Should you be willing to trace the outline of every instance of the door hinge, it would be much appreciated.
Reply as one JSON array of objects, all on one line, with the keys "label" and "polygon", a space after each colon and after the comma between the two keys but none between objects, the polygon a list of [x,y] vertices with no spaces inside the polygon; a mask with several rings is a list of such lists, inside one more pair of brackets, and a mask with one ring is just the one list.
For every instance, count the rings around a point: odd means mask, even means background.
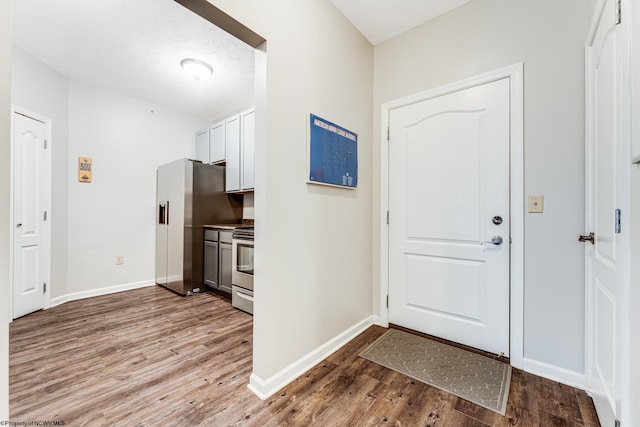
[{"label": "door hinge", "polygon": [[620,209],[616,209],[615,212],[615,232],[616,234],[620,234],[621,232],[621,211]]},{"label": "door hinge", "polygon": [[620,420],[616,419],[615,422],[615,427],[621,427],[621,423]]},{"label": "door hinge", "polygon": [[617,25],[621,24],[622,20],[621,4],[622,0],[617,0],[616,3],[616,25]]},{"label": "door hinge", "polygon": [[45,138],[44,143],[44,149],[47,149],[48,145],[48,142]]},{"label": "door hinge", "polygon": [[387,293],[386,300],[386,307],[389,308],[389,296]]},{"label": "door hinge", "polygon": [[46,293],[47,288],[47,284],[45,281],[43,284],[43,294]]},{"label": "door hinge", "polygon": [[390,139],[390,127],[387,127],[387,141],[391,140]]},{"label": "door hinge", "polygon": [[47,221],[47,211],[44,211],[43,217],[43,221]]},{"label": "door hinge", "polygon": [[387,211],[386,214],[386,224],[389,225],[389,211]]}]

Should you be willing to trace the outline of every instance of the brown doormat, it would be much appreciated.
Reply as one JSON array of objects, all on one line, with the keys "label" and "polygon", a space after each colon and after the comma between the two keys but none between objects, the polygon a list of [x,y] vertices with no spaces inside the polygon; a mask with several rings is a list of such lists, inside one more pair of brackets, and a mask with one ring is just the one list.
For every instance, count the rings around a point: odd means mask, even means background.
[{"label": "brown doormat", "polygon": [[359,355],[364,358],[420,381],[438,388],[505,416],[511,376],[511,366],[503,362],[399,330],[390,329]]}]

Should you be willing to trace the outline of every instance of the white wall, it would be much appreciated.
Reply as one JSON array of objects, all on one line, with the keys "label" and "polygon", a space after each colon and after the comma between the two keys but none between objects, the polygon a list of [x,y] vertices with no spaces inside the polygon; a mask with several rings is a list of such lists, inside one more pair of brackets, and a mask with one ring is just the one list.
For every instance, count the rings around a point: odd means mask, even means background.
[{"label": "white wall", "polygon": [[12,51],[12,62],[11,101],[13,105],[26,109],[33,113],[49,118],[52,122],[51,135],[52,175],[51,179],[52,205],[50,214],[52,251],[50,288],[52,299],[67,294],[67,285],[68,181],[69,158],[68,153],[68,97],[69,83],[67,78],[14,45]]},{"label": "white wall", "polygon": [[[256,112],[258,120],[266,120],[266,142],[258,140],[256,152],[256,190],[255,194],[256,254],[254,337],[254,375],[266,381],[282,369],[318,348],[347,329],[371,316],[371,229],[372,47],[327,0],[277,1],[249,0],[241,2],[233,0],[209,0],[214,4],[267,39],[266,107],[257,99]],[[356,191],[306,185],[306,120],[311,111],[359,134],[359,182]]]},{"label": "white wall", "polygon": [[[155,170],[159,165],[181,157],[193,157],[193,137],[195,130],[207,126],[208,122],[136,99],[72,81],[15,46],[12,53],[12,104],[52,119],[52,276],[51,287],[53,304],[64,301],[69,294],[86,293],[100,288],[154,281]],[[80,184],[77,179],[77,156],[94,156],[94,184]],[[115,256],[125,256],[125,265],[115,266]]]},{"label": "white wall", "polygon": [[[97,288],[148,282],[153,283],[155,275],[155,204],[156,170],[158,166],[179,158],[193,157],[195,131],[209,125],[206,121],[137,99],[104,90],[71,80],[69,87],[69,136],[67,180],[68,184],[68,290],[70,294],[89,291]],[[78,182],[77,164],[79,156],[91,157],[93,161],[93,183]],[[115,256],[124,256],[124,265],[115,265]]]},{"label": "white wall", "polygon": [[[575,379],[584,375],[584,248],[576,239],[584,230],[584,47],[588,23],[588,6],[583,0],[568,0],[560,2],[553,0],[476,0],[443,16],[425,24],[375,48],[374,55],[374,129],[380,129],[380,104],[389,101],[515,63],[524,62],[525,134],[525,195],[540,194],[545,195],[545,214],[525,214],[525,308],[524,349],[525,363],[533,363],[538,368],[551,364],[551,370]],[[378,223],[380,179],[374,178],[374,224]],[[374,166],[380,162],[380,133],[374,132]],[[375,275],[374,307],[378,307],[379,278]],[[378,251],[379,233],[374,226],[374,254]]]},{"label": "white wall", "polygon": [[0,6],[0,420],[9,420],[8,397],[8,363],[9,345],[8,332],[9,310],[9,214],[10,162],[10,97],[11,31],[11,1],[1,1]]}]

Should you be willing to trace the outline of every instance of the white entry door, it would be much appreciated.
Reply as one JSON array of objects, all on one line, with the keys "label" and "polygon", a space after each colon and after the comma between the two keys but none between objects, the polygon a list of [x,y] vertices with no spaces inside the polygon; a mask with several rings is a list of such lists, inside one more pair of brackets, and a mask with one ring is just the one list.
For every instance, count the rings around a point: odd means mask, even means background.
[{"label": "white entry door", "polygon": [[13,264],[13,319],[44,308],[44,287],[48,252],[45,210],[46,202],[47,169],[45,151],[46,124],[42,122],[15,112],[13,116],[14,142],[14,190],[13,211],[14,225]]},{"label": "white entry door", "polygon": [[510,154],[510,86],[508,78],[495,81],[389,110],[389,322],[493,353],[509,356]]},{"label": "white entry door", "polygon": [[592,40],[587,49],[587,103],[588,107],[587,126],[587,231],[594,233],[591,241],[586,242],[587,347],[588,377],[593,398],[602,426],[614,427],[616,415],[618,379],[618,349],[622,338],[618,334],[618,298],[625,268],[625,251],[622,245],[624,236],[616,227],[618,212],[623,212],[623,170],[629,159],[622,156],[622,49],[621,30],[617,24],[617,9],[615,0],[606,0],[603,5],[603,9]]}]

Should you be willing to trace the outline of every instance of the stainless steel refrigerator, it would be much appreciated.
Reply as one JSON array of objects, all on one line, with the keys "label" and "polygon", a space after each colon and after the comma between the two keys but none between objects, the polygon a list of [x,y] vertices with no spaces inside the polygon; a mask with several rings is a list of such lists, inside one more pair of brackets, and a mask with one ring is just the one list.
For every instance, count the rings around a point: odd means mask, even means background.
[{"label": "stainless steel refrigerator", "polygon": [[191,294],[196,289],[203,289],[203,268],[204,224],[230,224],[242,222],[242,197],[225,193],[225,166],[210,165],[187,159],[181,159],[159,167],[157,172],[156,249],[156,283],[183,295]]}]

